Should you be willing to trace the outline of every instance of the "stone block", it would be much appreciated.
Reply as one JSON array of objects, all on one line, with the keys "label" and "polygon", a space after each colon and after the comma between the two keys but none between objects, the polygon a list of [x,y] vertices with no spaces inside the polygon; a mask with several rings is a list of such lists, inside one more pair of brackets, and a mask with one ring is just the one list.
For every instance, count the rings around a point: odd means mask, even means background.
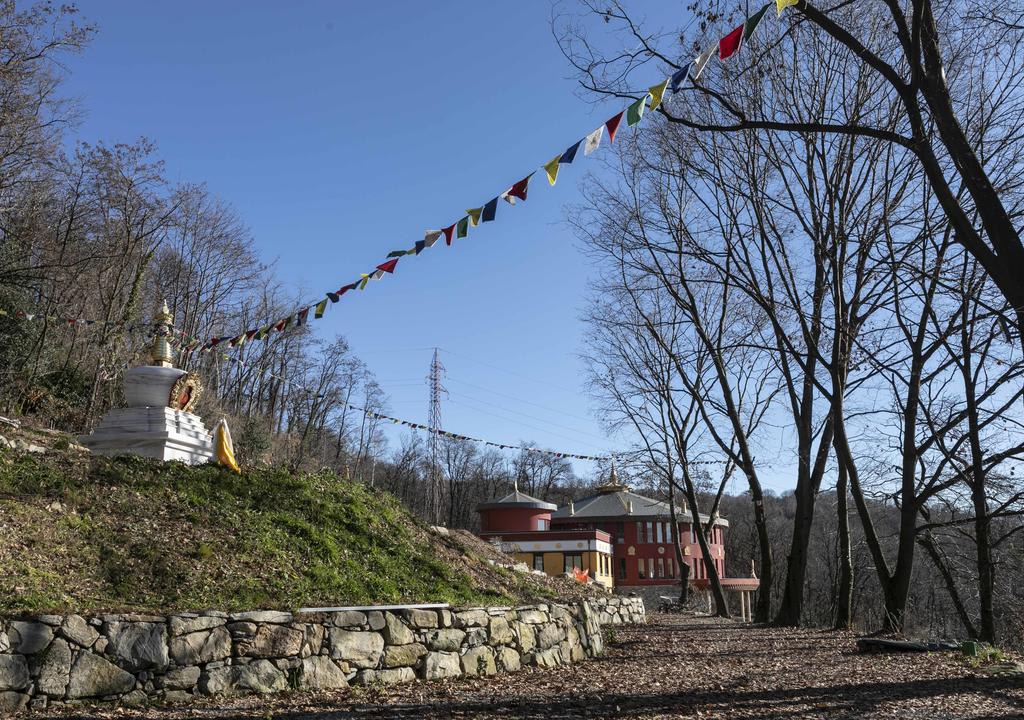
[{"label": "stone block", "polygon": [[437,610],[419,609],[402,610],[402,613],[410,626],[417,629],[430,629],[439,627],[439,619]]},{"label": "stone block", "polygon": [[426,656],[423,673],[424,678],[428,680],[460,676],[462,673],[460,659],[458,653],[452,652],[429,652]]},{"label": "stone block", "polygon": [[331,614],[331,624],[337,627],[348,628],[361,627],[367,624],[367,616],[364,612],[358,611],[342,611]]},{"label": "stone block", "polygon": [[81,652],[72,667],[66,696],[70,699],[119,695],[134,689],[135,677],[101,657],[92,653]]},{"label": "stone block", "polygon": [[371,630],[378,631],[385,627],[385,620],[384,613],[380,611],[370,611],[367,616],[369,626]]},{"label": "stone block", "polygon": [[254,611],[235,613],[229,614],[232,621],[240,621],[258,623],[289,624],[294,620],[292,614],[288,612],[268,610],[262,610],[258,611]]},{"label": "stone block", "polygon": [[497,652],[497,662],[499,667],[506,672],[518,672],[521,668],[521,663],[520,654],[514,648],[508,647],[501,647]]},{"label": "stone block", "polygon": [[20,690],[28,687],[30,680],[28,666],[24,657],[20,655],[0,655],[0,691]]},{"label": "stone block", "polygon": [[384,617],[385,625],[383,631],[384,637],[387,643],[391,645],[404,645],[414,642],[415,638],[413,633],[409,627],[396,615],[390,612],[385,612]]},{"label": "stone block", "polygon": [[162,624],[143,622],[115,622],[107,624],[103,629],[108,640],[107,653],[114,656],[123,668],[136,672],[149,669],[164,670],[169,664],[168,646],[166,640],[166,626]]},{"label": "stone block", "polygon": [[384,649],[383,662],[383,668],[414,667],[427,652],[427,649],[421,644],[415,643],[404,645],[389,645]]},{"label": "stone block", "polygon": [[71,648],[66,640],[58,638],[53,641],[45,652],[36,682],[36,691],[52,697],[63,697],[67,690],[71,668],[72,656]]},{"label": "stone block", "polygon": [[286,675],[267,659],[259,659],[245,665],[231,667],[231,680],[232,692],[249,692],[264,694],[286,690],[288,686]]},{"label": "stone block", "polygon": [[69,615],[63,622],[60,627],[59,633],[65,638],[75,644],[87,648],[92,647],[99,636],[98,632],[86,622],[84,618],[78,615]]},{"label": "stone block", "polygon": [[200,631],[172,638],[169,646],[170,656],[178,666],[198,665],[221,660],[231,656],[232,645],[230,633],[224,627],[217,627],[210,631]]},{"label": "stone block", "polygon": [[461,612],[455,613],[454,622],[454,627],[459,628],[486,627],[489,622],[489,616],[484,610],[467,610]]},{"label": "stone block", "polygon": [[539,626],[539,631],[536,636],[536,643],[538,648],[542,650],[546,650],[559,643],[564,639],[564,630],[555,623],[547,623]]},{"label": "stone block", "polygon": [[549,618],[547,612],[534,608],[519,608],[518,611],[519,621],[532,624],[542,624],[548,622]]},{"label": "stone block", "polygon": [[38,622],[13,620],[8,625],[8,636],[11,648],[14,652],[26,655],[37,653],[47,647],[53,638],[53,630],[49,625]]},{"label": "stone block", "polygon": [[300,688],[319,690],[323,690],[343,688],[348,686],[345,672],[329,658],[324,656],[318,656],[303,659],[298,676],[298,684]]},{"label": "stone block", "polygon": [[489,634],[488,643],[492,646],[505,645],[510,643],[514,640],[514,636],[507,620],[503,617],[491,617],[489,627]]},{"label": "stone block", "polygon": [[205,630],[210,630],[217,627],[223,626],[225,622],[224,618],[209,616],[170,616],[170,631],[172,636],[178,636]]},{"label": "stone block", "polygon": [[0,691],[0,717],[11,715],[21,712],[29,703],[30,695],[11,691]]},{"label": "stone block", "polygon": [[536,645],[536,639],[535,626],[524,622],[518,622],[515,627],[518,640],[519,647],[522,652],[528,652],[533,650]]},{"label": "stone block", "polygon": [[172,690],[192,690],[198,683],[201,673],[200,667],[195,666],[187,666],[171,670],[165,675],[163,680],[165,688]]},{"label": "stone block", "polygon": [[454,628],[445,628],[427,632],[425,637],[427,646],[430,650],[451,652],[458,651],[461,647],[466,635],[465,631]]},{"label": "stone block", "polygon": [[350,631],[332,628],[329,634],[331,656],[336,659],[341,659],[347,661],[354,667],[362,669],[371,669],[377,666],[381,658],[384,647],[384,639],[381,634],[372,632]]},{"label": "stone block", "polygon": [[496,668],[494,654],[491,648],[484,646],[479,646],[469,650],[460,658],[462,671],[464,675],[492,675],[496,673]]},{"label": "stone block", "polygon": [[360,685],[370,685],[374,684],[391,685],[410,682],[417,678],[412,668],[404,667],[391,669],[377,670],[364,669],[358,672],[355,677],[353,683]]},{"label": "stone block", "polygon": [[300,652],[304,637],[301,631],[288,626],[271,624],[260,624],[252,640],[240,641],[237,647],[237,654],[260,658],[275,658],[297,656]]}]

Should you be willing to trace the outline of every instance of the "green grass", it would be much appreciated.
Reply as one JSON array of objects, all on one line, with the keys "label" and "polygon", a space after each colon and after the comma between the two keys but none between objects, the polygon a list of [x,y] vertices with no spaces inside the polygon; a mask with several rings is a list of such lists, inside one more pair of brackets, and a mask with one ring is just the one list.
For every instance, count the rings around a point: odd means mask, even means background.
[{"label": "green grass", "polygon": [[513,601],[497,581],[492,588],[461,566],[458,552],[444,547],[392,497],[328,473],[295,475],[278,468],[250,469],[238,475],[217,466],[192,467],[133,458],[54,458],[0,454],[0,522],[7,524],[0,536],[0,612],[106,609],[294,608],[302,606],[441,601],[456,604],[493,604]]}]

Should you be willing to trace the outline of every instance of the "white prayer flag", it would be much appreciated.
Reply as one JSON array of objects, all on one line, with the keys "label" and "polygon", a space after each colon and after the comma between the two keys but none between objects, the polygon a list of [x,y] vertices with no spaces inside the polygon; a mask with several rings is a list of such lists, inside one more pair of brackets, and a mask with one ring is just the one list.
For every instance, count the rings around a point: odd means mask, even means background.
[{"label": "white prayer flag", "polygon": [[600,145],[604,130],[604,125],[602,125],[586,137],[585,144],[585,155],[589,155],[599,147]]}]

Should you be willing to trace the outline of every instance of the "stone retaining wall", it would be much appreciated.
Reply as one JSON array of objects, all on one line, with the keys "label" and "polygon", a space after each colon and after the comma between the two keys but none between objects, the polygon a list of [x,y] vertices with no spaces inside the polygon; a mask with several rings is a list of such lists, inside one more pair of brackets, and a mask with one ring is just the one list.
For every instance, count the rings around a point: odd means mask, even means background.
[{"label": "stone retaining wall", "polygon": [[183,613],[169,616],[103,615],[95,617],[44,615],[14,619],[0,618],[0,716],[23,709],[103,701],[131,704],[154,702],[184,702],[196,695],[204,696],[275,692],[287,689],[337,689],[353,684],[392,683],[457,676],[514,672],[525,666],[551,667],[597,655],[602,651],[601,625],[644,622],[644,606],[638,598],[608,597],[567,604],[543,604],[513,608],[361,610],[296,615],[277,611]]}]

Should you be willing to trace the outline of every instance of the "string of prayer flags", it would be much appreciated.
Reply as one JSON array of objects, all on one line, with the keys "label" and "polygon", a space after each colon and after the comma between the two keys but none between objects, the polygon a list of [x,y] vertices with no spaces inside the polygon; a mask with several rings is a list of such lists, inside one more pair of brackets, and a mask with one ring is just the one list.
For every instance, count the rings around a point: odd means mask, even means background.
[{"label": "string of prayer flags", "polygon": [[753,15],[747,18],[743,27],[743,42],[745,43],[753,33],[763,18],[772,3],[768,2],[757,12]]},{"label": "string of prayer flags", "polygon": [[470,219],[470,224],[474,227],[478,226],[483,209],[482,207],[467,209],[466,212]]},{"label": "string of prayer flags", "polygon": [[555,157],[543,166],[546,172],[549,183],[553,187],[555,184],[557,179],[561,156],[561,154]]},{"label": "string of prayer flags", "polygon": [[605,126],[602,125],[588,135],[585,140],[584,152],[585,156],[588,156],[599,148],[604,130]]},{"label": "string of prayer flags", "polygon": [[661,83],[651,86],[648,91],[651,98],[651,103],[650,108],[653,112],[660,105],[669,82],[669,80],[667,79]]},{"label": "string of prayer flags", "polygon": [[490,222],[495,220],[498,201],[500,197],[496,197],[484,204],[482,216],[482,222]]},{"label": "string of prayer flags", "polygon": [[777,11],[777,17],[781,17],[782,11],[788,7],[794,6],[798,4],[799,0],[775,0]]},{"label": "string of prayer flags", "polygon": [[615,135],[620,124],[625,111],[618,114],[607,121],[606,122],[604,127],[607,129],[609,141],[610,144],[614,142]]},{"label": "string of prayer flags", "polygon": [[719,59],[725,61],[739,50],[743,37],[745,25],[747,23],[742,23],[730,32],[719,41],[718,49]]},{"label": "string of prayer flags", "polygon": [[641,121],[644,111],[647,97],[646,93],[644,96],[633,103],[627,108],[626,115],[627,126],[633,126],[637,124]]}]

